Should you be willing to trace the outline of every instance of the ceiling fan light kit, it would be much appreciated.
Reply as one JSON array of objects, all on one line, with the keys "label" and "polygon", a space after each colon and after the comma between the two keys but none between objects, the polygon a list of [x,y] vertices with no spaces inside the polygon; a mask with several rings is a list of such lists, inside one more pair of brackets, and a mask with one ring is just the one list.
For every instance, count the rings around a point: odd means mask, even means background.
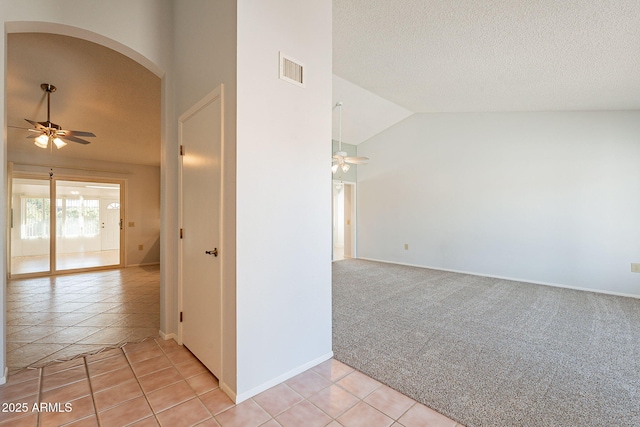
[{"label": "ceiling fan light kit", "polygon": [[339,108],[339,128],[338,151],[333,154],[332,174],[336,174],[339,168],[345,173],[349,172],[350,167],[349,163],[352,164],[367,164],[370,158],[366,157],[349,157],[347,152],[343,151],[341,146],[342,140],[341,136],[342,120],[342,102],[340,101],[334,106]]},{"label": "ceiling fan light kit", "polygon": [[24,119],[36,128],[27,130],[35,134],[27,136],[27,138],[35,138],[34,143],[38,147],[46,149],[50,143],[60,149],[68,144],[64,140],[70,141],[82,144],[89,144],[90,142],[80,138],[77,136],[88,137],[95,137],[96,135],[90,132],[81,131],[65,130],[58,125],[50,121],[50,95],[58,89],[55,86],[47,83],[42,83],[41,88],[47,95],[47,122],[38,122],[28,119]]}]

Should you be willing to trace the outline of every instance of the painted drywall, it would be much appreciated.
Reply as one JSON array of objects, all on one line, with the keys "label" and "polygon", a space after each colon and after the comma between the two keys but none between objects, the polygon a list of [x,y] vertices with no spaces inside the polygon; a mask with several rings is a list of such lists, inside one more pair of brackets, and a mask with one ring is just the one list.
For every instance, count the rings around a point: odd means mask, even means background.
[{"label": "painted drywall", "polygon": [[[358,145],[414,113],[357,85],[334,74],[333,79],[333,125],[332,138],[337,141],[341,132],[343,142]],[[342,125],[340,128],[340,107],[334,107],[338,102],[342,102]]]},{"label": "painted drywall", "polygon": [[[60,157],[55,162],[55,173],[65,177],[88,178],[93,177],[126,180],[125,189],[125,215],[124,219],[125,233],[125,266],[156,264],[160,262],[160,167],[87,160],[83,160],[81,168],[90,170],[77,170],[78,162],[72,159]],[[41,159],[28,156],[23,152],[8,152],[8,160],[13,163],[13,169],[14,173],[26,172],[35,176],[41,176],[46,179],[50,171],[49,167],[26,166],[36,164],[49,164],[50,159],[48,153],[44,152]],[[139,250],[139,245],[143,245],[143,250]],[[133,226],[128,225],[133,222]]]},{"label": "painted drywall", "polygon": [[[331,0],[304,2],[292,0],[239,0],[238,5],[237,186],[237,301],[238,397],[242,400],[331,356],[331,192],[329,178],[328,143],[331,139],[332,31]],[[278,78],[279,51],[304,64],[306,87],[302,88]]]},{"label": "painted drywall", "polygon": [[219,247],[222,266],[223,306],[223,361],[221,387],[232,395],[237,391],[236,358],[236,257],[235,243],[236,225],[235,214],[236,198],[236,55],[237,45],[236,28],[236,0],[211,1],[177,0],[174,5],[176,93],[176,118],[220,85],[224,85],[223,197],[222,234],[222,243]]},{"label": "painted drywall", "polygon": [[626,112],[580,112],[449,114],[420,114],[412,116],[359,146],[358,153],[372,158],[369,165],[358,170],[358,253],[360,257],[623,294],[640,295],[640,274],[630,272],[630,262],[640,262],[640,197],[640,111]]},{"label": "painted drywall", "polygon": [[[52,32],[84,38],[107,46],[131,57],[144,65],[163,79],[162,85],[163,95],[162,118],[161,122],[162,148],[166,152],[168,144],[167,137],[171,132],[172,123],[166,119],[172,114],[173,98],[171,75],[173,61],[171,9],[171,0],[142,0],[133,2],[126,0],[115,0],[108,2],[89,2],[81,0],[62,0],[53,2],[46,0],[27,0],[18,2],[0,2],[0,15],[5,32],[32,31]],[[4,133],[0,133],[0,185],[2,196],[0,200],[0,224],[6,224],[7,205],[6,188],[6,169],[7,157]],[[175,231],[178,217],[167,208],[176,205],[177,193],[169,191],[163,198],[161,211],[164,217],[163,226]],[[165,290],[166,277],[174,273],[163,270],[175,264],[172,241],[167,232],[162,232],[166,248],[162,256],[172,260],[163,264],[161,275],[161,289]],[[0,344],[0,367],[4,374],[5,360],[5,292],[6,286],[2,286],[0,318],[2,329]],[[177,169],[165,164],[167,156],[162,154],[162,181],[175,181]],[[5,81],[6,38],[0,45],[0,81]],[[3,247],[2,261],[0,265],[0,277],[6,278],[6,247]],[[5,128],[4,100],[0,105],[0,127]],[[172,321],[161,311],[161,330]],[[174,303],[162,291],[161,304],[165,306]],[[0,227],[0,240],[6,241],[6,227]],[[0,100],[5,98],[4,85],[0,85]]]}]

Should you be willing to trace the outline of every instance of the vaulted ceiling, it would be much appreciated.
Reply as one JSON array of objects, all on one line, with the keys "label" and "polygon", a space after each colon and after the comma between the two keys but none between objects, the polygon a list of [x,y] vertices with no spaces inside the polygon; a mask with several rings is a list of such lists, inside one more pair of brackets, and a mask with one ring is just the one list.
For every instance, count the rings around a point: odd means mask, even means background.
[{"label": "vaulted ceiling", "polygon": [[597,1],[589,0],[509,0],[333,0],[333,48],[334,74],[413,112],[554,111],[561,110],[615,110],[640,109],[640,3],[636,0]]},{"label": "vaulted ceiling", "polygon": [[47,117],[47,106],[45,94],[40,86],[42,82],[52,84],[58,89],[51,96],[51,121],[68,130],[90,131],[96,134],[96,138],[86,138],[91,144],[83,145],[71,142],[59,150],[54,148],[50,156],[101,160],[113,162],[153,165],[160,165],[160,79],[155,75],[134,61],[106,47],[73,37],[40,33],[14,33],[8,35],[6,108],[7,112],[8,150],[26,153],[33,158],[42,158],[44,150],[35,146],[26,128],[33,127],[23,119],[45,121]]},{"label": "vaulted ceiling", "polygon": [[[636,0],[597,1],[589,0],[480,0],[333,0],[334,102],[343,101],[343,141],[358,144],[415,112],[555,111],[560,110],[640,110],[640,3]],[[36,154],[43,151],[26,138],[27,118],[38,121],[46,120],[46,102],[39,84],[52,83],[59,89],[51,97],[51,120],[67,129],[91,131],[97,135],[87,147],[71,143],[53,154],[80,159],[87,158],[118,162],[159,165],[160,155],[160,79],[135,62],[105,47],[86,41],[59,35],[25,33],[8,35],[7,85],[8,149]],[[338,138],[337,113],[334,109],[334,139]]]}]

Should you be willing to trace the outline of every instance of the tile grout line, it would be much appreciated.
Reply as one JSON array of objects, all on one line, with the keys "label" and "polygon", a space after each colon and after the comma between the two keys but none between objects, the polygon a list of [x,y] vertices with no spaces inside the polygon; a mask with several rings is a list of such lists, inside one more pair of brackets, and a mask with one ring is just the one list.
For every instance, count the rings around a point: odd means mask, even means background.
[{"label": "tile grout line", "polygon": [[[42,396],[43,379],[44,375],[44,368],[39,368],[40,372],[39,379],[38,391],[38,395],[36,400],[36,404],[40,404]],[[36,417],[36,426],[40,426],[41,419],[41,413],[42,412],[38,411]]]},{"label": "tile grout line", "polygon": [[[171,359],[169,359],[168,355],[162,346],[159,345],[155,338],[153,340],[154,342],[169,361],[174,369],[176,369],[187,385],[194,393],[196,398],[199,402],[211,416],[212,420],[219,424],[215,416],[212,412],[204,403],[200,398],[200,395],[195,391],[191,385],[184,376],[179,370],[177,370],[176,366]],[[214,376],[218,382],[218,389],[219,387],[219,379]],[[234,407],[237,406],[234,402]],[[160,424],[159,419],[157,424]],[[168,408],[164,410],[171,409]],[[156,415],[155,413],[154,411],[154,415]],[[203,422],[207,420],[201,421]],[[182,346],[185,348],[187,347]],[[178,405],[173,405],[176,406]]]},{"label": "tile grout line", "polygon": [[97,405],[96,405],[94,393],[90,375],[89,373],[88,364],[86,357],[87,356],[83,356],[83,363],[87,377],[87,379],[89,387],[89,391],[91,396],[94,412],[98,426],[101,426],[102,424],[98,415]]},{"label": "tile grout line", "polygon": [[[409,407],[396,418],[392,417],[388,414],[375,407],[368,402],[364,400],[380,389],[385,386],[407,397],[409,397],[390,386],[380,381],[376,380],[363,372],[359,371],[351,366],[344,364],[354,370],[353,371],[343,376],[339,379],[334,382],[334,384],[340,387],[344,390],[350,393],[350,392],[336,382],[342,379],[354,372],[359,372],[380,383],[382,385],[379,386],[360,400],[364,403],[377,410],[393,420],[399,424],[399,419],[412,409],[412,408],[418,404],[416,400],[410,398],[413,402]],[[345,410],[340,416],[349,411]]]},{"label": "tile grout line", "polygon": [[[139,386],[143,396],[148,405],[151,410],[153,418],[154,418],[158,425],[161,425],[156,413],[151,405],[143,388],[139,381],[138,376],[132,366],[128,356],[123,347],[120,347],[121,350],[127,362],[128,366],[131,370],[138,385]],[[149,338],[146,338],[139,342],[143,342]],[[143,419],[135,421],[134,423],[145,419],[147,418],[143,418]],[[155,344],[155,339],[151,338],[154,342]],[[151,417],[146,417],[149,418]]]}]

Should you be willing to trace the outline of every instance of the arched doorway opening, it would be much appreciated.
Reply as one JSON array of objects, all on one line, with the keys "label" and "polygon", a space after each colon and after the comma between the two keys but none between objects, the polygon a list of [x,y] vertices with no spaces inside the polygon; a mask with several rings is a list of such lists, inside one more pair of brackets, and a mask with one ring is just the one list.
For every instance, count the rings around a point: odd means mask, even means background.
[{"label": "arched doorway opening", "polygon": [[[160,118],[161,104],[165,103],[164,71],[133,49],[95,33],[64,25],[38,22],[12,22],[6,24],[8,57],[5,69],[7,80],[5,103],[7,107],[7,169],[11,172],[47,176],[51,174],[76,180],[83,178],[117,178],[126,182],[128,189],[127,201],[132,205],[139,204],[123,218],[125,252],[123,256],[123,265],[149,269],[160,261],[160,221],[161,167],[160,161],[166,129]],[[43,154],[31,151],[33,147],[23,144],[16,149],[11,143],[18,140],[12,132],[29,132],[11,127],[17,125],[13,116],[13,96],[25,97],[33,85],[33,81],[54,78],[60,89],[65,88],[72,99],[90,98],[85,105],[76,105],[74,110],[93,114],[95,121],[91,128],[97,135],[109,133],[95,130],[97,122],[106,122],[116,127],[118,108],[105,108],[107,102],[103,100],[117,93],[118,83],[104,83],[96,69],[113,64],[113,60],[132,63],[140,69],[136,75],[119,75],[111,70],[111,76],[130,81],[135,85],[145,87],[140,75],[145,73],[155,79],[156,104],[154,113],[157,118],[153,124],[138,125],[145,130],[144,136],[123,132],[120,138],[129,141],[129,147],[116,145],[112,138],[106,152],[119,153],[123,160],[103,154],[82,155],[77,149],[86,147],[70,147],[76,152],[50,151]],[[7,364],[12,368],[12,351],[22,348],[22,352],[16,351],[23,363],[33,363],[51,356],[58,359],[67,356],[74,350],[73,346],[86,340],[110,327],[109,321],[96,325],[76,326],[71,318],[92,315],[81,323],[106,313],[90,311],[99,309],[96,304],[108,305],[106,299],[98,301],[67,300],[66,307],[51,303],[44,310],[64,310],[59,312],[38,310],[44,306],[7,293],[13,316],[5,315],[7,328],[6,345]],[[40,59],[31,65],[26,60],[17,71],[12,70],[11,50],[13,41],[30,38],[29,43],[20,45],[19,57],[27,59],[28,49],[38,49],[33,39],[41,39],[40,47],[60,56],[60,64],[71,58],[81,63],[71,61],[79,74],[62,69],[52,72],[57,67],[54,57]],[[83,332],[94,332],[87,336],[74,335],[75,343],[62,342],[50,348],[59,355],[24,351],[27,344],[55,340],[55,335],[64,331],[70,333],[72,327],[85,328]],[[145,157],[144,150],[136,150],[147,137],[156,143],[153,156],[146,152],[148,158],[156,157],[155,165],[131,161],[135,156]],[[50,314],[49,330],[38,325],[24,325],[23,313],[29,313],[28,317],[35,318],[31,313]],[[61,102],[57,121],[71,128],[83,127],[72,124],[74,106],[66,106]],[[27,113],[17,113],[24,124],[24,118],[40,119],[42,103],[37,98]],[[127,92],[128,101],[134,103],[140,99],[132,91]],[[164,283],[158,279],[160,289],[155,293],[159,312],[159,295],[164,289]],[[16,343],[9,340],[16,337],[11,333],[24,334]],[[107,344],[104,339],[94,337],[93,342]],[[91,98],[91,94],[102,95],[102,101]],[[155,330],[161,329],[158,312]],[[149,212],[149,205],[156,203],[155,211]],[[124,313],[130,317],[144,313]],[[150,128],[155,129],[155,136],[150,136]],[[62,46],[67,49],[63,55],[60,50]],[[107,310],[118,310],[116,305]],[[14,219],[9,211],[8,220]],[[144,195],[154,195],[151,200]],[[7,236],[12,232],[8,227]]]}]

